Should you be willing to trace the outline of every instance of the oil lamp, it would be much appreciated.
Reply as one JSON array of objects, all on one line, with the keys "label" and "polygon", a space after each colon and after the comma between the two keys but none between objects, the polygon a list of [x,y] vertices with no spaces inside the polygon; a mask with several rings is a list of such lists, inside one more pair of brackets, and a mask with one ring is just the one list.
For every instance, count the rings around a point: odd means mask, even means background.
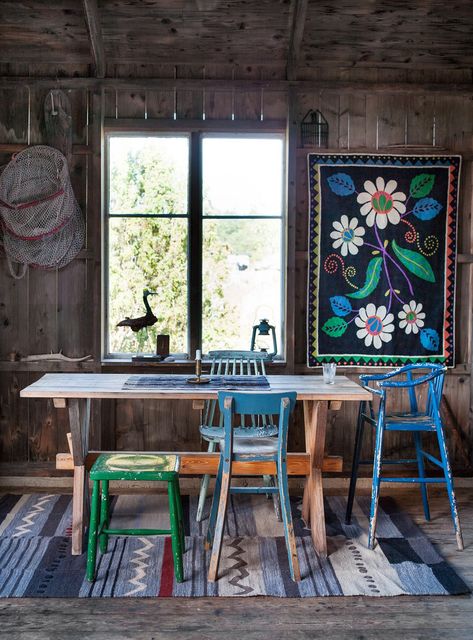
[{"label": "oil lamp", "polygon": [[272,359],[277,353],[277,342],[275,328],[267,319],[261,319],[257,325],[253,326],[250,350],[253,351],[259,350],[260,352],[267,353],[268,359]]}]

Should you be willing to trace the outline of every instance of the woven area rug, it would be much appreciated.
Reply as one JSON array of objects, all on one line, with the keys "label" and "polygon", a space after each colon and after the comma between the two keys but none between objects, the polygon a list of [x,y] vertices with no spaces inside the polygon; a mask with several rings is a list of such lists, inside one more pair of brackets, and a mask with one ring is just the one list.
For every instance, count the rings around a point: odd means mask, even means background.
[{"label": "woven area rug", "polygon": [[[276,520],[271,501],[262,496],[236,496],[231,498],[218,581],[212,585],[206,579],[209,556],[202,546],[207,522],[195,523],[197,498],[183,498],[186,532],[186,552],[184,556],[185,583],[177,584],[174,579],[170,538],[111,538],[107,555],[98,554],[96,582],[92,585],[85,580],[85,556],[71,556],[71,496],[31,494],[22,496],[6,494],[0,498],[0,597],[73,597],[246,596],[267,595],[283,597],[362,595],[370,596],[463,594],[469,592],[468,587],[437,552],[427,538],[405,513],[389,498],[381,501],[377,531],[379,543],[374,551],[366,549],[369,500],[365,497],[355,501],[352,525],[344,525],[345,498],[329,497],[326,501],[326,511],[329,557],[323,560],[314,552],[309,531],[300,518],[300,500],[292,503],[298,551],[303,579],[298,585],[290,579],[282,527]],[[165,495],[128,495],[112,499],[113,527],[167,527],[167,504]]]}]

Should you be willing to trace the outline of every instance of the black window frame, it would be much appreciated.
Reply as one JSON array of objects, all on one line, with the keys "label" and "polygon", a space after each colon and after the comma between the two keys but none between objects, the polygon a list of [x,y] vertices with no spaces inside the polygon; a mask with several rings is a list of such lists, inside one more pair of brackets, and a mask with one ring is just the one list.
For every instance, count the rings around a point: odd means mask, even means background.
[{"label": "black window frame", "polygon": [[[115,217],[140,217],[187,218],[188,222],[187,267],[187,316],[188,321],[187,342],[189,357],[202,346],[203,240],[203,221],[207,218],[227,218],[231,216],[203,216],[203,184],[202,143],[204,137],[257,137],[280,138],[284,144],[283,161],[283,203],[281,216],[271,215],[233,215],[231,219],[281,219],[281,314],[282,324],[281,329],[282,343],[279,347],[278,360],[285,360],[287,346],[286,342],[287,294],[286,290],[287,270],[287,162],[286,158],[287,148],[286,130],[281,127],[276,128],[263,122],[245,126],[223,128],[216,130],[212,128],[187,126],[181,121],[178,128],[175,120],[170,127],[163,122],[162,126],[148,127],[139,125],[122,127],[117,119],[104,128],[103,149],[103,216],[102,255],[102,357],[103,361],[131,360],[131,354],[110,352],[109,348],[108,319],[109,289],[109,219]],[[110,138],[115,136],[132,137],[153,137],[158,136],[187,137],[189,141],[188,214],[109,214],[109,178]]]}]

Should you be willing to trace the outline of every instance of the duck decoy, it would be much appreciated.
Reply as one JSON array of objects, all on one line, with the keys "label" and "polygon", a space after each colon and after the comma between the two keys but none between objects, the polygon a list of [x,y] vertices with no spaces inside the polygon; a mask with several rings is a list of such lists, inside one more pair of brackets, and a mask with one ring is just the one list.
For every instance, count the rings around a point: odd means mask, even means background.
[{"label": "duck decoy", "polygon": [[148,299],[149,295],[156,295],[156,293],[145,289],[143,292],[143,300],[146,310],[146,314],[143,316],[135,318],[131,318],[127,317],[116,325],[118,327],[130,327],[133,332],[137,332],[144,328],[152,326],[157,322],[157,318],[154,314],[149,304]]}]

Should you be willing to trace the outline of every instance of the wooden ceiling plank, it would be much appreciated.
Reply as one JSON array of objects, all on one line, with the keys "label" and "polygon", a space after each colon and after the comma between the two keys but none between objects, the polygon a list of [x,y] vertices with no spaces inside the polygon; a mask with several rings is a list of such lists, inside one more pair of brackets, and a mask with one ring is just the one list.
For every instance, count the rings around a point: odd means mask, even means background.
[{"label": "wooden ceiling plank", "polygon": [[291,28],[289,44],[287,64],[287,80],[295,80],[297,75],[297,68],[300,55],[306,19],[308,3],[308,0],[293,0],[293,8]]},{"label": "wooden ceiling plank", "polygon": [[415,95],[424,95],[428,93],[464,96],[473,96],[473,82],[427,82],[423,83],[407,82],[390,83],[386,82],[347,80],[295,80],[291,81],[267,79],[263,80],[177,79],[152,77],[140,78],[128,78],[106,77],[102,79],[87,77],[59,77],[55,75],[37,76],[0,76],[0,88],[5,89],[24,86],[48,89],[53,84],[63,89],[96,88],[100,87],[121,90],[138,90],[144,87],[149,90],[167,90],[180,89],[197,91],[201,89],[227,92],[233,89],[247,90],[252,91],[262,89],[266,91],[285,91],[292,87],[298,92],[318,92],[322,91],[353,94],[382,94],[386,93],[394,95],[406,94]]},{"label": "wooden ceiling plank", "polygon": [[105,75],[105,68],[106,70],[104,49],[100,19],[98,9],[97,0],[83,0],[83,5],[86,21],[87,28],[90,40],[94,60],[96,76],[102,79]]}]

